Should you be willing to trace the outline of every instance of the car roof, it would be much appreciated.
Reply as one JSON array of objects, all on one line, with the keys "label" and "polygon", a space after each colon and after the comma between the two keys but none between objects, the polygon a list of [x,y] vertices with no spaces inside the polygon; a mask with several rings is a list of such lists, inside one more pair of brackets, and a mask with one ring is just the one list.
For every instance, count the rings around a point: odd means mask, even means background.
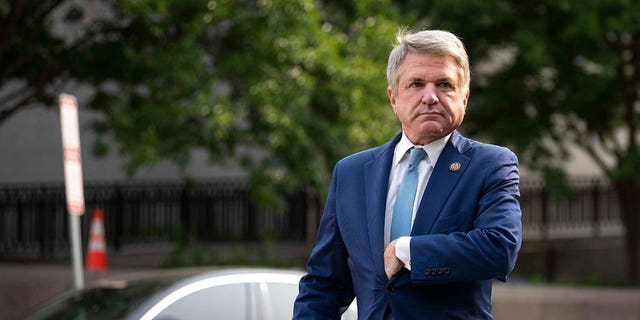
[{"label": "car roof", "polygon": [[[302,271],[293,269],[253,268],[224,268],[211,271],[201,270],[186,270],[178,271],[178,276],[191,275],[184,278],[157,292],[141,304],[139,308],[131,313],[130,319],[135,319],[148,320],[152,319],[167,306],[187,295],[197,291],[216,286],[241,283],[248,283],[269,282],[282,283],[294,285],[298,283],[300,279],[304,274]],[[175,276],[174,271],[164,273],[164,276]]]},{"label": "car roof", "polygon": [[237,283],[270,282],[296,284],[305,273],[296,269],[283,269],[248,267],[199,267],[195,268],[163,269],[134,271],[106,276],[101,279],[90,282],[85,289],[67,292],[50,301],[42,306],[52,305],[56,302],[96,290],[106,289],[123,290],[136,287],[144,286],[154,289],[138,303],[136,307],[129,309],[125,319],[151,319],[166,306],[186,295],[196,291],[215,286]]}]

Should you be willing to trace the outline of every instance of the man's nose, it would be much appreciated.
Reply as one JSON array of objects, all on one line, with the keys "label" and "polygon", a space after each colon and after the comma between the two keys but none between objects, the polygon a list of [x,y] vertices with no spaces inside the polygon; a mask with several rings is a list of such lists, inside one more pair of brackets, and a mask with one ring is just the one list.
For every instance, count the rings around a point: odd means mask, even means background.
[{"label": "man's nose", "polygon": [[439,102],[435,85],[433,84],[428,84],[424,87],[423,92],[422,99],[421,103],[428,105],[433,105],[438,103]]}]

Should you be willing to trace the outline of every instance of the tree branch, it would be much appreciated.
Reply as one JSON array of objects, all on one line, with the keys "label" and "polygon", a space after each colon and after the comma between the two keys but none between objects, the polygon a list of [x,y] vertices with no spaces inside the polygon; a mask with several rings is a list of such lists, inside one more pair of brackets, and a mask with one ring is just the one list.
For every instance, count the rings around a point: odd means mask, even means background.
[{"label": "tree branch", "polygon": [[1,97],[0,98],[0,107],[6,104],[20,96],[24,94],[24,91],[29,87],[21,86],[20,88],[16,90],[12,90],[12,91],[5,94]]},{"label": "tree branch", "polygon": [[[23,17],[22,13],[24,5],[23,0],[14,0],[6,21],[0,27],[0,47],[2,47],[9,38],[11,36],[20,38],[23,41],[31,41],[32,37],[28,34],[24,34],[24,31],[18,31],[20,34],[13,34],[16,22],[19,18],[28,19],[28,17]],[[44,19],[57,7],[64,1],[62,0],[54,1],[40,13],[34,23],[30,22],[30,26],[36,24],[40,26],[38,30],[49,32],[43,25]],[[11,74],[15,69],[24,64],[29,64],[33,55],[21,55],[8,67],[1,71],[1,78],[4,78]]]},{"label": "tree branch", "polygon": [[41,24],[48,15],[65,0],[56,0],[51,3],[49,7],[44,10],[38,17],[36,21]]},{"label": "tree branch", "polygon": [[571,140],[580,148],[584,150],[592,159],[596,164],[602,171],[605,175],[609,170],[609,168],[606,164],[604,160],[596,151],[592,144],[588,143],[583,137],[578,136],[574,136]]},{"label": "tree branch", "polygon": [[[604,151],[609,151],[615,155],[618,160],[622,158],[624,151],[622,146],[618,140],[615,135],[615,131],[611,134],[611,138],[608,141],[609,141],[611,145],[610,150],[606,150]],[[602,132],[598,132],[597,134],[600,144],[605,148],[609,147],[608,146],[607,139],[605,136]]]},{"label": "tree branch", "polygon": [[601,169],[604,174],[607,174],[610,170],[610,169],[606,164],[600,155],[599,156],[591,144],[583,144],[579,142],[577,142],[578,146],[582,147],[591,157],[599,168]]},{"label": "tree branch", "polygon": [[[638,144],[636,134],[637,130],[636,117],[634,105],[637,99],[637,90],[635,76],[634,74],[627,74],[625,69],[629,66],[636,68],[640,63],[640,57],[636,57],[640,52],[640,45],[636,45],[636,42],[640,42],[640,35],[636,34],[631,36],[631,43],[620,40],[620,35],[610,44],[616,52],[619,57],[620,62],[617,67],[617,73],[619,76],[619,80],[622,85],[621,93],[623,94],[624,111],[623,116],[623,120],[629,130],[628,135],[628,150],[637,148]],[[624,57],[627,51],[631,51],[631,59],[627,61]]]},{"label": "tree branch", "polygon": [[[9,107],[3,108],[0,112],[0,125],[8,118],[17,111],[33,102],[35,98],[42,95],[45,87],[54,79],[64,74],[68,70],[61,69],[58,64],[61,57],[93,41],[98,34],[113,33],[122,33],[126,32],[126,28],[108,26],[98,23],[91,28],[80,38],[69,45],[51,53],[44,67],[39,74],[35,83],[28,84],[28,87],[8,94],[0,98],[0,106],[11,103]],[[12,65],[28,64],[30,60],[23,55]],[[46,11],[49,12],[54,7],[58,5],[61,1],[57,1]],[[22,97],[14,103],[9,102],[19,97]],[[3,76],[7,76],[6,72],[12,72],[4,69]]]},{"label": "tree branch", "polygon": [[[588,138],[590,135],[577,127],[574,123],[568,122],[567,125],[570,130],[576,133],[571,139],[576,145],[584,150],[593,160],[600,169],[606,174],[610,169],[607,165],[602,156],[597,153],[593,145]],[[606,148],[605,144],[602,146]]]},{"label": "tree branch", "polygon": [[629,62],[635,71],[636,75],[631,77],[630,78],[627,83],[628,87],[627,94],[627,102],[630,112],[630,122],[633,126],[630,126],[630,136],[632,139],[629,147],[634,148],[638,147],[638,124],[640,121],[640,116],[635,107],[636,104],[640,98],[640,80],[638,80],[637,73],[640,69],[640,32],[635,32],[632,36],[632,41],[629,46],[632,53],[631,61]]},{"label": "tree branch", "polygon": [[25,95],[11,106],[7,108],[0,111],[0,125],[15,112],[31,103],[33,98],[37,97],[37,91],[33,89],[28,89]]},{"label": "tree branch", "polygon": [[13,33],[16,23],[18,19],[22,14],[23,9],[24,5],[24,0],[13,0],[10,9],[6,18],[0,27],[0,47],[4,46],[10,34]]}]

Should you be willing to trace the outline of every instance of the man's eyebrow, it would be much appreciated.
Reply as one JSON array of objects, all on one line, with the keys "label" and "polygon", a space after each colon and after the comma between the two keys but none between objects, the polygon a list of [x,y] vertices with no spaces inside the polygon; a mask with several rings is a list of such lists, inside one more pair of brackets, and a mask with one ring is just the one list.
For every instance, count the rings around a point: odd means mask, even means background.
[{"label": "man's eyebrow", "polygon": [[424,82],[425,80],[424,78],[420,77],[411,77],[407,80],[411,82],[419,81]]},{"label": "man's eyebrow", "polygon": [[447,76],[443,76],[438,78],[437,78],[436,82],[441,82],[443,81],[452,82],[454,81],[453,78]]},{"label": "man's eyebrow", "polygon": [[[437,78],[436,78],[435,82],[441,82],[445,81],[447,82],[454,83],[454,78],[444,75]],[[415,81],[422,82],[426,82],[427,80],[423,77],[418,76],[415,76],[407,78],[407,82],[417,82]]]}]

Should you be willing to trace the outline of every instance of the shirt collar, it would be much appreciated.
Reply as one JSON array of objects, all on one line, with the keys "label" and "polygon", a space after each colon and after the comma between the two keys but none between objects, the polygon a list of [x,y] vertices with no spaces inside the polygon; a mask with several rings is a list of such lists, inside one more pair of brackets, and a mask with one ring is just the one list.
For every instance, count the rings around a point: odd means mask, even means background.
[{"label": "shirt collar", "polygon": [[401,140],[397,143],[394,151],[393,166],[396,166],[403,158],[407,151],[413,147],[421,148],[424,149],[427,154],[428,158],[428,164],[435,165],[438,159],[450,137],[452,133],[450,133],[447,135],[426,145],[420,146],[415,146],[408,138],[403,131]]}]

